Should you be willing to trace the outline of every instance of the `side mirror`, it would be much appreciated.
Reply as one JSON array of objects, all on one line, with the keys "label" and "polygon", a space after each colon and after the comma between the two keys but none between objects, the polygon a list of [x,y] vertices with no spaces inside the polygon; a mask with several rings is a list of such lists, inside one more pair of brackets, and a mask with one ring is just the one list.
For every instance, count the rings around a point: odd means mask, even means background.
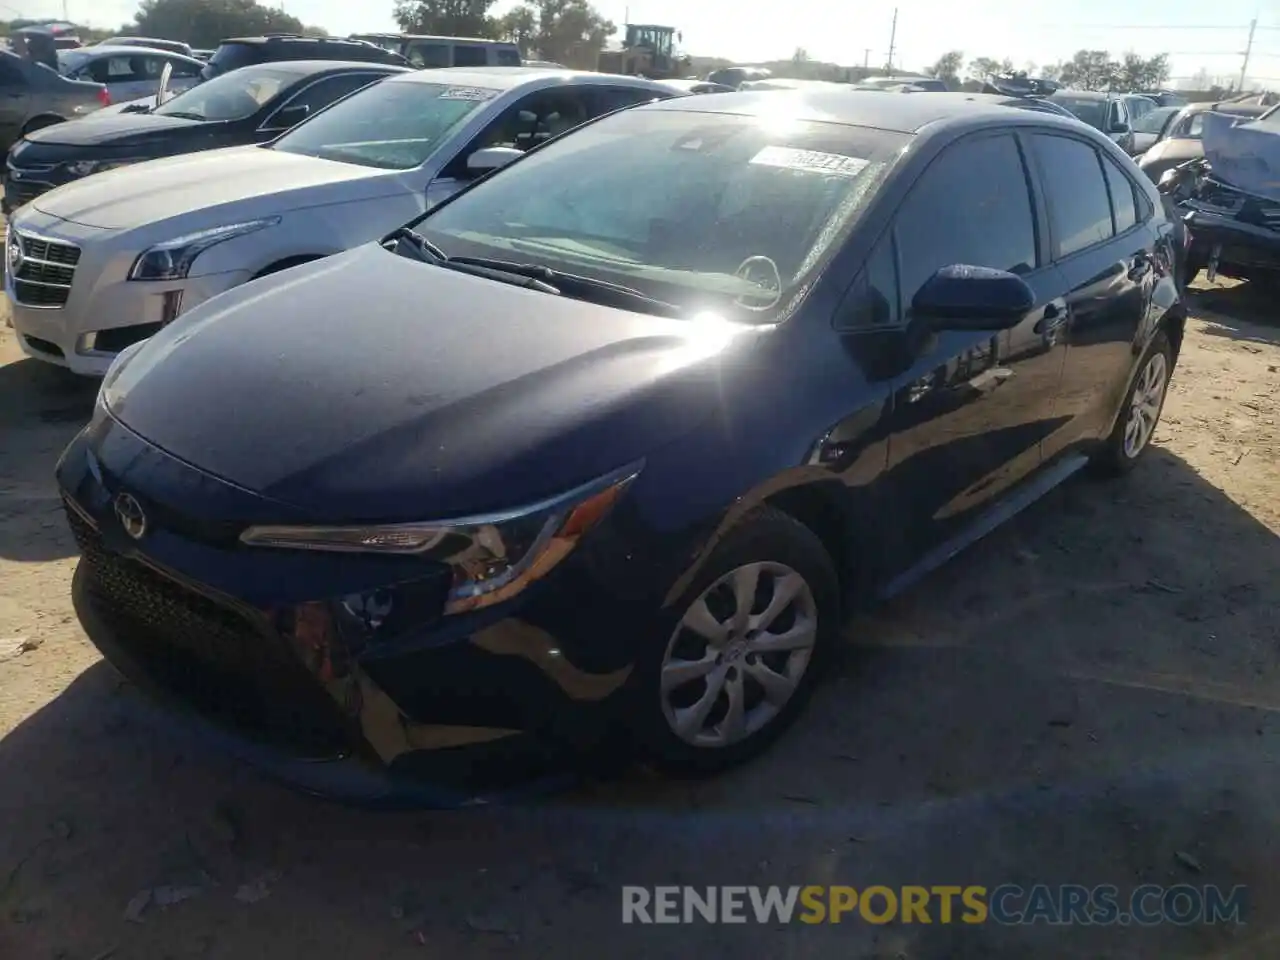
[{"label": "side mirror", "polygon": [[271,129],[288,129],[305,120],[310,115],[310,107],[306,104],[294,104],[286,106],[277,112],[271,120]]},{"label": "side mirror", "polygon": [[1166,188],[1171,186],[1178,178],[1178,172],[1176,168],[1168,168],[1160,176],[1157,185],[1160,188]]},{"label": "side mirror", "polygon": [[1125,135],[1132,132],[1132,128],[1129,124],[1122,121],[1115,121],[1111,127],[1111,133],[1119,135]]},{"label": "side mirror", "polygon": [[939,330],[999,330],[1013,327],[1035,306],[1035,294],[1025,280],[1011,272],[972,265],[956,264],[939,269],[916,293],[912,302],[912,315],[927,321],[931,328]]},{"label": "side mirror", "polygon": [[523,155],[523,151],[508,147],[490,147],[477,150],[468,157],[466,163],[467,170],[473,174],[480,175],[487,173],[502,167],[517,159]]}]

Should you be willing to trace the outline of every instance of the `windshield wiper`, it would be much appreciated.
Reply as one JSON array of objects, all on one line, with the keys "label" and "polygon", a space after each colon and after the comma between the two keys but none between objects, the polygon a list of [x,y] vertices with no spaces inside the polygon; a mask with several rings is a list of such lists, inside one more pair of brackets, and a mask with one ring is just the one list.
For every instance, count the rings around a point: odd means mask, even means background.
[{"label": "windshield wiper", "polygon": [[[169,111],[160,115],[184,119],[189,119],[197,121],[204,121],[207,119],[203,116],[189,112],[177,111]],[[148,112],[154,112],[155,108],[149,108]]]},{"label": "windshield wiper", "polygon": [[386,239],[396,241],[397,246],[406,245],[420,261],[476,276],[480,276],[556,295],[562,293],[559,289],[536,276],[532,276],[524,272],[507,270],[500,266],[501,261],[471,261],[466,258],[452,259],[437,245],[408,226],[402,226],[391,233]]},{"label": "windshield wiper", "polygon": [[623,309],[638,309],[648,313],[678,318],[685,316],[685,311],[678,305],[651,297],[636,289],[620,284],[556,270],[536,263],[524,263],[489,258],[460,256],[449,259],[449,263],[473,266],[531,278],[553,286],[562,295]]}]

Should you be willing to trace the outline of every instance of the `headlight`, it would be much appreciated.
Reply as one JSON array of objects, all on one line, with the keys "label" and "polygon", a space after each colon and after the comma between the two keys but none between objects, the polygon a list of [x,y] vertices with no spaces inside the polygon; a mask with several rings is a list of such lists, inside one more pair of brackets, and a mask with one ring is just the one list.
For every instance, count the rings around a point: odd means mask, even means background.
[{"label": "headlight", "polygon": [[185,279],[197,255],[214,245],[277,224],[280,220],[279,216],[221,226],[178,237],[155,245],[142,252],[135,261],[129,273],[129,280],[151,281]]},{"label": "headlight", "polygon": [[72,176],[78,178],[120,167],[126,166],[140,161],[130,159],[122,160],[93,160],[73,161],[66,164],[66,170]]},{"label": "headlight", "polygon": [[605,517],[639,473],[643,464],[638,462],[553,499],[500,514],[432,522],[361,526],[309,527],[255,526],[242,532],[241,542],[255,546],[321,551],[417,555],[449,565],[454,575],[444,612],[457,613],[489,606],[514,596],[545,575],[570,553],[582,537]]}]

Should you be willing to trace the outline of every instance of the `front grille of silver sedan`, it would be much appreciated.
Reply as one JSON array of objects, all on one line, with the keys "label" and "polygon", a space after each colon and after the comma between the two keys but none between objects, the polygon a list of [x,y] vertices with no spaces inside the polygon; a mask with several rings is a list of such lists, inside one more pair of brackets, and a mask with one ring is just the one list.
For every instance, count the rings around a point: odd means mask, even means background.
[{"label": "front grille of silver sedan", "polygon": [[19,231],[11,231],[7,246],[7,266],[12,275],[13,291],[16,302],[28,306],[43,308],[60,308],[67,302],[81,251],[75,244],[36,236]]}]

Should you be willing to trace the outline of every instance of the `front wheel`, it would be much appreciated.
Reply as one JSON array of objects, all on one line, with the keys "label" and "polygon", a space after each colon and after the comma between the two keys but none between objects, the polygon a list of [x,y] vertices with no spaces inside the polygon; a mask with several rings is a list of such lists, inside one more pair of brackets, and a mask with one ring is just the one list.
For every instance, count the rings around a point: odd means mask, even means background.
[{"label": "front wheel", "polygon": [[837,577],[830,557],[814,533],[789,515],[767,507],[752,512],[718,544],[697,577],[663,620],[669,632],[641,656],[631,722],[649,761],[662,772],[679,776],[711,775],[740,764],[764,751],[800,715],[839,632],[839,595]]},{"label": "front wheel", "polygon": [[1161,331],[1155,337],[1144,354],[1113,430],[1095,460],[1096,467],[1104,474],[1117,475],[1128,472],[1149,447],[1161,414],[1174,363],[1172,346],[1165,332]]}]

